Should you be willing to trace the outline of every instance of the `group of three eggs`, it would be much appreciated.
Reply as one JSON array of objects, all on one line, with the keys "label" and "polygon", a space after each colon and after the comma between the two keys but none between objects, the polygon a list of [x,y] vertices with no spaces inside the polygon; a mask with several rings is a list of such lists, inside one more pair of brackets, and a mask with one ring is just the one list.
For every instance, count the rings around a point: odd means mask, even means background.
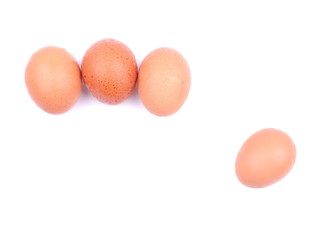
[{"label": "group of three eggs", "polygon": [[93,96],[102,102],[112,104],[120,103],[131,95],[138,81],[138,92],[145,107],[152,113],[159,116],[167,116],[172,114],[179,110],[184,103],[188,95],[191,82],[191,78],[190,69],[186,60],[178,51],[170,48],[160,48],[153,51],[144,58],[139,69],[138,68],[135,57],[131,50],[123,43],[114,39],[102,39],[91,46],[84,55],[81,65],[81,69],[73,56],[64,49],[56,47],[46,47],[39,50],[32,55],[27,65],[25,73],[25,80],[28,91],[32,99],[40,108],[49,113],[56,114],[60,114],[65,112],[71,108],[77,101],[81,93],[82,80]]}]

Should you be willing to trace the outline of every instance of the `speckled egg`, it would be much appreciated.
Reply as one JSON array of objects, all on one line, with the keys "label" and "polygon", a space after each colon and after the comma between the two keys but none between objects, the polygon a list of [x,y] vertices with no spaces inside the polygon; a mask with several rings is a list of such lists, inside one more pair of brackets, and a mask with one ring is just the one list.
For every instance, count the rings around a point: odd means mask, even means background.
[{"label": "speckled egg", "polygon": [[135,87],[137,76],[137,71],[138,71],[135,57],[129,48],[121,42],[113,39],[104,39],[95,43],[88,49],[83,58],[81,69],[84,82],[86,86],[94,97],[100,101],[105,103],[114,104],[120,103],[131,95]]}]

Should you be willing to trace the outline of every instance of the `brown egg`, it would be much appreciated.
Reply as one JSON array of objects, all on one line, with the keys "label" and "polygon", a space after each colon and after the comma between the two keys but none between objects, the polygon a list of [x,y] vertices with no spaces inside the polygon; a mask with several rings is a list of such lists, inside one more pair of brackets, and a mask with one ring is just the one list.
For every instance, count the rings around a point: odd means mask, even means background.
[{"label": "brown egg", "polygon": [[85,54],[82,63],[82,73],[85,84],[93,96],[102,102],[106,103],[115,104],[119,103],[130,96],[134,89],[137,78],[137,66],[135,57],[129,48],[119,41],[112,39],[104,39],[97,42],[90,47]]},{"label": "brown egg", "polygon": [[56,47],[45,47],[33,54],[27,65],[25,72],[25,82],[29,93],[34,102],[42,109],[47,112],[53,114],[60,114],[65,112],[71,108],[75,104],[79,97],[81,92],[81,75],[79,66],[73,56],[64,49]]},{"label": "brown egg", "polygon": [[278,181],[286,175],[290,171],[294,164],[296,157],[296,149],[294,144],[290,137],[285,133],[279,130],[271,128],[264,129],[257,132],[247,139],[241,148],[236,159],[236,174],[238,178],[244,185],[255,188],[265,187]]},{"label": "brown egg", "polygon": [[181,108],[187,97],[189,92],[191,81],[191,76],[189,67],[187,62],[181,54],[175,50],[170,48],[160,48],[153,51],[148,55],[145,58],[141,64],[138,76],[138,91],[144,106],[152,113],[159,116],[168,116],[173,114]]}]

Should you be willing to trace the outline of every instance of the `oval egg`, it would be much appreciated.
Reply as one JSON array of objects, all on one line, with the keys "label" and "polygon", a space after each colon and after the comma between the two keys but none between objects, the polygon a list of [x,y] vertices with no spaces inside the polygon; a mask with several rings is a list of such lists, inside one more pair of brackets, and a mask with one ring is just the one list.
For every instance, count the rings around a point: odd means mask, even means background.
[{"label": "oval egg", "polygon": [[257,132],[248,138],[242,146],[237,156],[235,166],[236,170],[236,174],[240,182],[249,187],[258,188],[265,187],[278,181],[288,174],[294,164],[296,157],[296,150],[295,145],[290,137],[285,133],[279,130],[271,128],[264,129]]},{"label": "oval egg", "polygon": [[46,47],[39,50],[33,54],[28,63],[25,72],[25,82],[29,93],[34,102],[42,109],[47,112],[53,114],[60,114],[65,112],[71,108],[77,101],[81,93],[81,74],[79,66],[73,56],[66,51],[64,48],[52,47]]},{"label": "oval egg", "polygon": [[112,39],[104,39],[97,42],[90,47],[84,55],[81,68],[84,82],[87,87],[93,96],[102,102],[112,104],[120,103],[131,95],[135,86],[137,78],[137,66],[135,57],[129,48],[119,41]]},{"label": "oval egg", "polygon": [[138,79],[138,91],[144,106],[152,113],[159,116],[168,116],[173,114],[181,108],[185,101],[189,93],[191,81],[191,73],[187,62],[183,56],[176,50],[169,48],[159,48],[148,54],[142,62],[139,70]]}]

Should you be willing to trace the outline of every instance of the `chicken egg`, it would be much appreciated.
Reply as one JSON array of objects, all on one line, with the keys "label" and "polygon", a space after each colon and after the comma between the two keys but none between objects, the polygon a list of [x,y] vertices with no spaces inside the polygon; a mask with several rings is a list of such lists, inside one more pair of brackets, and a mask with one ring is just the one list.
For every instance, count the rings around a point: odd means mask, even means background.
[{"label": "chicken egg", "polygon": [[235,167],[237,176],[240,182],[249,187],[258,188],[265,187],[275,183],[287,175],[293,166],[296,158],[296,148],[291,138],[285,133],[279,130],[271,128],[266,128],[255,133],[246,140],[242,146],[237,156]]},{"label": "chicken egg", "polygon": [[147,55],[141,64],[138,76],[138,92],[145,107],[152,113],[159,116],[168,116],[173,114],[181,108],[187,97],[190,89],[191,79],[191,73],[187,62],[183,56],[176,50],[169,48],[158,48]]},{"label": "chicken egg", "polygon": [[111,39],[104,39],[95,43],[88,49],[83,58],[81,69],[84,82],[87,87],[93,96],[103,103],[116,104],[121,102],[130,96],[134,90],[137,78],[137,66],[135,56],[127,46],[117,40]]},{"label": "chicken egg", "polygon": [[81,74],[79,66],[74,57],[65,50],[66,49],[51,46],[40,49],[40,50],[33,54],[28,63],[25,72],[25,81],[27,89],[32,99],[40,108],[49,113],[54,114],[60,114],[65,112],[71,108],[75,104],[79,97],[81,92]]}]

